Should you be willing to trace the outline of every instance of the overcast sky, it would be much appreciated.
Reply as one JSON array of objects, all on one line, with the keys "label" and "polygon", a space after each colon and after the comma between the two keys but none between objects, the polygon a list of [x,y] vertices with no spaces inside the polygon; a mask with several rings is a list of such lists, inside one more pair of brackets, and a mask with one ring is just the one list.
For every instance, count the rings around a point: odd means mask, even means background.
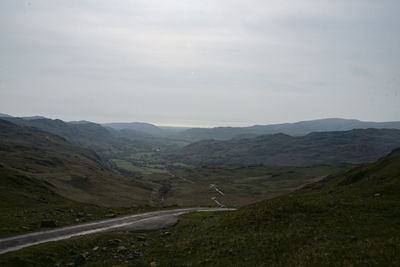
[{"label": "overcast sky", "polygon": [[66,120],[89,120],[97,122],[126,121],[143,121],[159,124],[212,126],[264,124],[332,117],[340,117],[374,121],[400,120],[400,0],[386,0],[187,0],[0,0],[0,112],[17,116],[39,115]]}]

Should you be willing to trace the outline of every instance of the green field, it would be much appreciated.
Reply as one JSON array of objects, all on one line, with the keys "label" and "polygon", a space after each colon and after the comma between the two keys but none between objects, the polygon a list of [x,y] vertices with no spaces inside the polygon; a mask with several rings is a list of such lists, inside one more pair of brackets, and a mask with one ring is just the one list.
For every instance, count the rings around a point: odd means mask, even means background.
[{"label": "green field", "polygon": [[114,155],[117,156],[110,160],[111,165],[120,171],[130,173],[144,175],[160,173],[167,173],[172,170],[183,169],[191,168],[193,166],[179,162],[172,162],[165,159],[160,152],[140,152],[136,153],[127,155]]}]

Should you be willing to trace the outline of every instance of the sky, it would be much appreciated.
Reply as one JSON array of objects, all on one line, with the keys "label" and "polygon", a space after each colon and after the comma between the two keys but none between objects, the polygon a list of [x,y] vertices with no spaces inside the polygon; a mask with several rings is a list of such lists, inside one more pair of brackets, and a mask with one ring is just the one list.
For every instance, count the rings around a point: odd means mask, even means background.
[{"label": "sky", "polygon": [[288,122],[336,117],[375,121],[400,121],[400,1],[392,0],[200,0],[0,0],[0,112],[18,116],[39,115],[66,120],[88,120],[96,122],[124,122],[141,121],[164,125],[197,126],[239,126]]}]

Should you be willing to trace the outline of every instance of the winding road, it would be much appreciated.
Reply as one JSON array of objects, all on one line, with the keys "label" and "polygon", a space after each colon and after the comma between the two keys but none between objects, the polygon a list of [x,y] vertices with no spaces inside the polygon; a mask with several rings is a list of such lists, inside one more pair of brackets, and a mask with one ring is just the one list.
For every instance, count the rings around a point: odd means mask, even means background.
[{"label": "winding road", "polygon": [[85,235],[102,232],[119,231],[151,231],[169,227],[177,223],[178,220],[176,216],[186,213],[192,212],[211,211],[231,211],[236,209],[228,208],[187,208],[185,209],[180,209],[157,211],[138,214],[121,217],[76,225],[49,230],[31,233],[0,239],[0,254],[18,250],[30,246],[42,243],[66,239],[71,237]]}]

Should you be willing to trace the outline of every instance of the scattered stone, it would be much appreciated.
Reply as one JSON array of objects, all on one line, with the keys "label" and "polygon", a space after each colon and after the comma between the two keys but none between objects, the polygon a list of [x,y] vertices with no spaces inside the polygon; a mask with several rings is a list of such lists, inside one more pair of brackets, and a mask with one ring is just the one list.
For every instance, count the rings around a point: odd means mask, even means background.
[{"label": "scattered stone", "polygon": [[110,239],[112,240],[108,240],[108,245],[116,247],[117,246],[122,242],[120,239]]},{"label": "scattered stone", "polygon": [[40,226],[42,228],[50,228],[57,227],[57,226],[54,220],[42,220]]},{"label": "scattered stone", "polygon": [[117,252],[123,254],[128,252],[128,249],[124,246],[120,246],[117,248]]},{"label": "scattered stone", "polygon": [[54,264],[53,267],[60,267],[60,264]]},{"label": "scattered stone", "polygon": [[78,217],[84,217],[85,215],[85,213],[83,212],[79,212],[75,215]]},{"label": "scattered stone", "polygon": [[171,232],[165,232],[161,235],[164,236],[170,236],[171,234]]},{"label": "scattered stone", "polygon": [[31,229],[31,228],[24,226],[19,227],[23,230],[28,231],[32,230]]},{"label": "scattered stone", "polygon": [[229,248],[228,251],[229,254],[233,254],[234,252],[235,251],[231,248]]},{"label": "scattered stone", "polygon": [[96,251],[100,248],[97,246],[95,247],[91,250]]},{"label": "scattered stone", "polygon": [[75,256],[74,262],[75,266],[77,266],[82,265],[86,263],[86,259],[84,255],[80,254],[76,255],[78,256]]},{"label": "scattered stone", "polygon": [[374,197],[380,197],[382,195],[380,193],[376,193],[375,195],[374,193]]},{"label": "scattered stone", "polygon": [[80,219],[76,218],[78,219],[75,219],[76,222],[80,222]]},{"label": "scattered stone", "polygon": [[157,266],[158,266],[158,262],[154,261],[153,260],[150,264],[150,266],[154,267]]},{"label": "scattered stone", "polygon": [[73,263],[69,263],[65,265],[68,267],[75,266],[75,264]]},{"label": "scattered stone", "polygon": [[144,246],[148,247],[149,245],[149,243],[145,241],[145,242],[142,243],[142,246]]}]

